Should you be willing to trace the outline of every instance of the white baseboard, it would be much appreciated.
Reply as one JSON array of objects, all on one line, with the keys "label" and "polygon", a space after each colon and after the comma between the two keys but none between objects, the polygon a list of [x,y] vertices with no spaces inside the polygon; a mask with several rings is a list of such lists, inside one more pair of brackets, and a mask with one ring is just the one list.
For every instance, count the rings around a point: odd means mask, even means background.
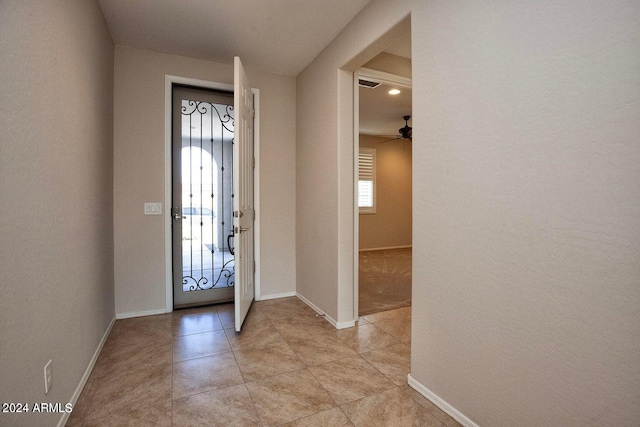
[{"label": "white baseboard", "polygon": [[300,294],[296,292],[295,296],[315,311],[320,315],[324,317],[328,320],[328,316],[318,307],[305,297]]},{"label": "white baseboard", "polygon": [[[87,368],[69,402],[74,406],[75,406],[89,378],[107,339],[116,321],[116,317],[114,316],[97,347]],[[64,412],[57,426],[61,427],[65,426],[71,414],[71,413]]]},{"label": "white baseboard", "polygon": [[401,249],[412,248],[412,245],[403,245],[399,246],[385,247],[369,248],[359,249],[359,251],[373,251],[388,250]]},{"label": "white baseboard", "polygon": [[344,322],[337,322],[336,320],[329,316],[318,307],[309,300],[300,294],[296,292],[296,296],[303,302],[315,311],[327,321],[337,329],[344,329],[349,328],[355,326],[355,320]]},{"label": "white baseboard", "polygon": [[142,311],[138,312],[122,313],[116,314],[116,317],[118,320],[123,319],[138,317],[148,316],[162,314],[170,313],[172,311],[168,311],[165,309],[158,309],[156,310]]},{"label": "white baseboard", "polygon": [[480,427],[459,411],[438,396],[416,380],[408,373],[408,385],[426,398],[458,422],[465,427]]},{"label": "white baseboard", "polygon": [[354,320],[350,320],[352,321],[343,322],[339,322],[334,324],[332,323],[336,328],[337,329],[345,329],[353,327],[355,327],[356,321]]},{"label": "white baseboard", "polygon": [[296,292],[286,292],[288,293],[273,294],[267,295],[263,295],[258,299],[254,299],[257,301],[263,301],[272,299],[276,299],[290,297],[294,297],[296,296]]}]

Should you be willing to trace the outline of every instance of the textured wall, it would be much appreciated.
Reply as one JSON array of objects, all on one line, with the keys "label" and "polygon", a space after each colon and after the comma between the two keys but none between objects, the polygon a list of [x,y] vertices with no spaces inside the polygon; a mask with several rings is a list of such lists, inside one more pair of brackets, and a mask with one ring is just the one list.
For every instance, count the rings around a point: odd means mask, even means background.
[{"label": "textured wall", "polygon": [[[114,316],[112,209],[113,44],[97,3],[90,1],[1,1],[0,8],[0,159],[0,402],[37,402],[66,403],[70,401],[103,335]],[[0,414],[0,426],[33,426],[56,425],[62,414]],[[53,386],[48,395],[44,393],[43,366],[52,359]]]},{"label": "textured wall", "polygon": [[637,425],[640,415],[640,49],[640,7],[637,1],[587,1],[487,2],[479,3],[431,2],[413,11],[414,117],[414,210],[430,214],[414,217],[414,269],[412,375],[426,387],[482,426],[572,426]]},{"label": "textured wall", "polygon": [[[116,313],[123,314],[162,310],[166,307],[166,277],[164,227],[164,215],[143,216],[143,202],[164,202],[164,213],[171,202],[164,201],[165,187],[165,74],[228,84],[233,84],[233,66],[229,65],[121,46],[117,46],[115,59],[114,166]],[[295,83],[294,78],[248,71],[252,85],[260,90],[260,207],[261,241],[260,274],[261,296],[295,292],[295,233],[291,225],[294,221],[295,155],[295,125],[291,122],[295,114]]]},{"label": "textured wall", "polygon": [[353,294],[354,240],[354,161],[353,122],[353,71],[371,59],[381,51],[407,34],[408,23],[397,24],[408,15],[407,1],[393,2],[373,2],[358,15],[343,31],[297,78],[296,124],[297,128],[296,177],[296,250],[297,292],[306,298],[339,323],[353,321],[355,316]]}]

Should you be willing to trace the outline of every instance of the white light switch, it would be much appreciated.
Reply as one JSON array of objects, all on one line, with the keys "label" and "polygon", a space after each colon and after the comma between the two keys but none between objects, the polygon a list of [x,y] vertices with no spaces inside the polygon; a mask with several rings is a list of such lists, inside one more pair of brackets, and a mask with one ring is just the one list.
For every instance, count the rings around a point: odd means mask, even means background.
[{"label": "white light switch", "polygon": [[144,214],[147,215],[158,215],[162,214],[162,204],[160,203],[144,203]]}]

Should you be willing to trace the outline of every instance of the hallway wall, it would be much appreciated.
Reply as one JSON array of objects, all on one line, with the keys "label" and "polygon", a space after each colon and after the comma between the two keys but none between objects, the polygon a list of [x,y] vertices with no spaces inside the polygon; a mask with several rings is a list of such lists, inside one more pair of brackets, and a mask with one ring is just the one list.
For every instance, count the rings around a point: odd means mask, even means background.
[{"label": "hallway wall", "polygon": [[[353,282],[354,264],[354,157],[353,126],[353,71],[371,59],[389,45],[405,36],[409,30],[408,9],[406,1],[395,3],[373,2],[358,15],[345,29],[297,78],[296,120],[297,132],[296,173],[297,184],[296,191],[296,265],[298,281],[297,292],[325,313],[340,326],[351,325],[355,319]],[[371,47],[371,42],[382,37],[382,42]],[[383,37],[390,30],[390,35]]]},{"label": "hallway wall", "polygon": [[[114,44],[96,1],[3,1],[0,7],[0,187],[0,401],[9,403],[70,402],[102,338],[114,317],[113,268],[113,168],[113,68]],[[59,413],[2,413],[0,417],[1,426],[55,426],[63,416]],[[45,396],[43,368],[52,359],[52,389]]]},{"label": "hallway wall", "polygon": [[414,211],[430,213],[414,220],[414,284],[414,314],[412,376],[482,426],[566,425],[635,425],[640,417],[640,243],[640,7],[636,1],[571,1],[503,2],[499,0],[461,6],[451,2],[431,2],[414,10],[414,100]]}]

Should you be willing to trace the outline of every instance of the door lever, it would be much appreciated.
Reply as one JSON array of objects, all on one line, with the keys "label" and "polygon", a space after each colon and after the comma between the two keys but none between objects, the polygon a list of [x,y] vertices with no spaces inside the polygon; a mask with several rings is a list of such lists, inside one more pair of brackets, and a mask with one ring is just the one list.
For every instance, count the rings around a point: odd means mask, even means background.
[{"label": "door lever", "polygon": [[175,207],[173,208],[174,212],[173,218],[177,221],[182,219],[186,219],[186,216],[180,214],[180,207]]},{"label": "door lever", "polygon": [[233,237],[234,239],[234,234],[232,233],[227,236],[227,247],[231,255],[235,255],[234,252],[234,247],[232,247],[230,242]]}]

